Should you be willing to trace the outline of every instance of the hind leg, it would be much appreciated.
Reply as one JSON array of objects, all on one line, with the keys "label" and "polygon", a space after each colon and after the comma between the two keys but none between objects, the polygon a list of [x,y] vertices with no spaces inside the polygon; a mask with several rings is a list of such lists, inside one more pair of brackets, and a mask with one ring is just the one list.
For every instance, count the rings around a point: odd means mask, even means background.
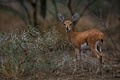
[{"label": "hind leg", "polygon": [[98,59],[98,68],[96,72],[96,73],[100,72],[100,70],[102,67],[102,56],[97,49],[96,44],[97,43],[90,43],[88,44],[90,48],[97,57]]}]

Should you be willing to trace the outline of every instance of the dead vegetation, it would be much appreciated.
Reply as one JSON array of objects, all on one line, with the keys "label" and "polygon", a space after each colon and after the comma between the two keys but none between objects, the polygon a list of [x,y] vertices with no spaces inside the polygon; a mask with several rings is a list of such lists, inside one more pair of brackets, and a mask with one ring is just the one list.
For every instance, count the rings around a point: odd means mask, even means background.
[{"label": "dead vegetation", "polygon": [[[112,58],[109,63],[104,60],[104,62],[102,74],[97,74],[95,73],[97,68],[97,60],[95,56],[96,55],[92,55],[92,52],[88,50],[86,51],[82,54],[83,58],[83,66],[85,71],[81,71],[80,68],[80,64],[76,73],[74,74],[72,74],[74,63],[75,55],[74,57],[74,52],[71,46],[67,41],[63,41],[62,35],[56,30],[54,26],[41,34],[37,29],[29,25],[25,29],[21,31],[19,30],[15,30],[14,32],[3,34],[1,32],[0,37],[0,79],[5,80],[27,80],[25,79],[34,80],[59,80],[57,79],[64,80],[68,80],[66,79],[73,80],[81,79],[83,80],[90,79],[111,80],[115,79],[116,80],[120,78],[119,57],[113,56],[115,57],[108,56]],[[116,52],[112,50],[110,51],[104,50],[105,53],[113,53]]]},{"label": "dead vegetation", "polygon": [[[68,0],[64,1],[60,0],[46,0],[47,4],[46,12],[45,16],[42,16],[45,18],[41,18],[41,14],[36,14],[36,16],[34,11],[34,15],[33,17],[33,13],[35,6],[35,4],[33,8],[28,4],[27,4],[29,0],[14,0],[18,2],[17,3],[12,0],[10,1],[10,5],[8,0],[4,2],[4,0],[1,0],[0,6],[0,80],[119,80],[120,78],[120,49],[120,31],[119,33],[120,22],[119,5],[119,0],[76,0],[76,2],[72,2],[75,0]],[[104,57],[103,62],[102,72],[101,74],[97,74],[95,73],[97,68],[97,61],[96,56],[92,54],[92,52],[88,50],[84,51],[82,55],[84,71],[81,71],[80,66],[81,68],[80,64],[75,74],[72,74],[74,66],[74,58],[75,60],[74,52],[73,48],[72,48],[67,39],[65,31],[63,25],[60,24],[57,20],[56,16],[57,12],[61,12],[62,13],[66,16],[68,17],[75,12],[82,13],[80,12],[84,11],[84,13],[77,22],[75,26],[73,27],[75,31],[82,31],[87,30],[91,28],[96,28],[100,30],[105,34],[105,38],[103,51],[105,55],[109,58],[109,63]],[[37,21],[37,30],[35,26],[28,25],[31,24],[36,24]],[[23,2],[22,5],[16,5],[20,3],[17,1]],[[37,1],[45,1],[43,0],[34,0]],[[41,10],[43,9],[38,9],[38,13]],[[38,3],[37,7],[41,7]],[[91,3],[95,1],[97,1],[93,4]],[[6,2],[8,5],[10,6],[6,6]],[[21,16],[19,13],[23,13]],[[20,8],[20,6],[25,8]],[[25,10],[25,14],[23,12]],[[37,16],[37,20],[35,20],[36,18]],[[30,2],[33,3],[34,5],[34,2]],[[24,25],[27,24],[27,26]],[[4,33],[7,32],[9,33]]]}]

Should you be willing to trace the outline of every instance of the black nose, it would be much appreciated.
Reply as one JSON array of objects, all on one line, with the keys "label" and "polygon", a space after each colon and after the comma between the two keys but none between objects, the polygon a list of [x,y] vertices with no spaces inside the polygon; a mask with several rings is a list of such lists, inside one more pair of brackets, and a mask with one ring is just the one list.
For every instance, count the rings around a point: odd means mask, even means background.
[{"label": "black nose", "polygon": [[69,30],[67,26],[66,30]]},{"label": "black nose", "polygon": [[67,33],[69,30],[67,26],[66,31]]}]

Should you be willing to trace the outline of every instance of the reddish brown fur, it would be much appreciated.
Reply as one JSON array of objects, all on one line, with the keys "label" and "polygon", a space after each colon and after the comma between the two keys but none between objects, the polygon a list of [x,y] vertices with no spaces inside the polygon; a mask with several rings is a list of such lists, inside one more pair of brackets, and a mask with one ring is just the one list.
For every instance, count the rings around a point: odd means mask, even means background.
[{"label": "reddish brown fur", "polygon": [[[81,46],[83,43],[87,43],[87,44],[91,50],[92,50],[99,60],[99,63],[101,66],[102,62],[102,54],[96,50],[96,42],[98,41],[103,42],[104,34],[100,31],[96,29],[91,29],[86,31],[80,32],[75,32],[71,29],[71,25],[72,21],[70,20],[66,20],[65,22],[64,20],[65,27],[69,29],[69,31],[67,33],[69,38],[72,45],[75,50],[76,60],[77,60],[81,59],[81,61],[82,61],[80,51],[81,53]],[[76,65],[75,63],[75,68],[73,72],[73,74],[76,70]],[[99,65],[97,73],[99,71],[99,67],[100,67]]]},{"label": "reddish brown fur", "polygon": [[103,36],[104,38],[103,33],[96,29],[90,29],[92,30],[88,30],[83,32],[75,32],[71,30],[68,32],[68,34],[70,38],[70,40],[74,48],[80,48],[80,45],[84,43],[89,43],[87,44],[91,43],[95,44],[95,42],[99,40],[103,40]]},{"label": "reddish brown fur", "polygon": [[[73,47],[76,48],[80,48],[80,45],[84,43],[93,44],[94,45],[96,41],[101,40],[103,40],[104,36],[102,32],[96,29],[92,29],[82,32],[74,32],[71,28],[70,31],[69,30],[68,35]],[[65,27],[69,27],[71,23],[71,20],[67,20],[63,23],[67,26]]]},{"label": "reddish brown fur", "polygon": [[[99,63],[101,66],[102,62],[102,56],[101,51],[98,50],[98,46],[101,46],[97,44],[100,43],[102,43],[103,42],[104,34],[100,31],[96,29],[91,29],[86,31],[80,32],[74,32],[71,27],[72,22],[75,21],[78,15],[78,14],[73,15],[72,18],[73,19],[64,20],[64,17],[60,14],[58,14],[59,19],[63,22],[64,22],[65,27],[68,35],[68,37],[72,45],[75,50],[76,60],[80,61],[79,60],[79,59],[82,60],[81,57],[81,52],[80,54],[81,50],[81,46],[83,43],[87,43],[87,44],[91,50],[92,50],[99,60]],[[76,71],[76,64],[75,62],[75,67],[73,73]],[[98,69],[97,73],[99,71],[99,67]],[[99,49],[101,49],[100,47]]]}]

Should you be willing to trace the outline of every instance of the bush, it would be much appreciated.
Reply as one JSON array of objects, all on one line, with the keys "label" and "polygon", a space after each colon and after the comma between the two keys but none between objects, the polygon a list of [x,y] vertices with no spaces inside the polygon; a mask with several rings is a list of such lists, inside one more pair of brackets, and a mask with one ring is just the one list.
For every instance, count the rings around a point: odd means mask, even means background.
[{"label": "bush", "polygon": [[[21,32],[18,30],[15,31],[7,34],[0,34],[0,65],[0,73],[2,76],[2,78],[13,79],[18,79],[22,76],[28,76],[29,73],[29,76],[35,74],[37,75],[38,70],[41,72],[50,72],[59,66],[63,65],[66,62],[64,61],[69,61],[70,58],[68,58],[64,55],[65,56],[62,56],[63,50],[59,49],[61,48],[56,48],[56,46],[62,39],[62,37],[58,31],[56,31],[55,27],[50,28],[50,29],[42,34],[35,28],[33,26],[29,25],[26,29]],[[59,44],[66,46],[67,44],[63,42],[63,44]],[[58,45],[57,47],[59,47]],[[51,50],[52,48],[52,52]],[[70,57],[69,55],[68,57]]]}]

